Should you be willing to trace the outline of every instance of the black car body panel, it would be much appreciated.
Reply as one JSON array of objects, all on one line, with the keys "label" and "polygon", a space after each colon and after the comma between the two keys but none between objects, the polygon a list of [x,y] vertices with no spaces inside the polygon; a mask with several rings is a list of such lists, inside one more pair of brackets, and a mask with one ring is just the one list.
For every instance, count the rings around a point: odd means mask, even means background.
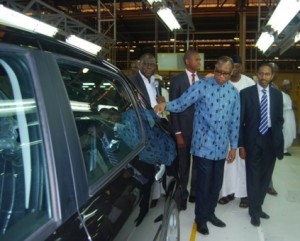
[{"label": "black car body panel", "polygon": [[[75,49],[57,40],[17,30],[0,25],[0,169],[1,173],[0,182],[0,240],[138,240],[147,237],[151,240],[166,240],[165,234],[161,235],[157,232],[167,229],[169,212],[172,201],[177,203],[180,198],[180,187],[178,187],[176,169],[169,177],[167,182],[162,178],[166,193],[160,200],[157,208],[150,209],[138,226],[135,219],[141,215],[141,201],[145,195],[145,187],[149,187],[154,178],[156,162],[160,159],[175,159],[176,154],[175,143],[171,134],[161,122],[165,123],[150,110],[145,109],[140,102],[138,92],[125,76],[113,65],[96,57]],[[148,162],[140,161],[142,155]],[[162,214],[163,218],[154,222]],[[174,168],[173,163],[167,170]]]}]

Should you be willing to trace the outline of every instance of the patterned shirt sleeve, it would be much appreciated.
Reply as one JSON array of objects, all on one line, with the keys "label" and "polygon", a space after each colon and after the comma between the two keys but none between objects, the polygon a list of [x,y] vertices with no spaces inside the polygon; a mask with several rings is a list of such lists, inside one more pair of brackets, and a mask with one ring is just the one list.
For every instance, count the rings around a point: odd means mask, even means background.
[{"label": "patterned shirt sleeve", "polygon": [[240,99],[238,91],[235,91],[235,93],[233,97],[234,103],[232,110],[231,116],[231,120],[229,124],[229,135],[230,147],[234,149],[236,149],[238,146],[238,140],[240,121]]},{"label": "patterned shirt sleeve", "polygon": [[178,113],[183,111],[187,108],[193,104],[200,98],[201,94],[201,89],[202,81],[197,81],[196,83],[192,85],[178,98],[172,101],[166,103],[166,110],[172,112]]}]

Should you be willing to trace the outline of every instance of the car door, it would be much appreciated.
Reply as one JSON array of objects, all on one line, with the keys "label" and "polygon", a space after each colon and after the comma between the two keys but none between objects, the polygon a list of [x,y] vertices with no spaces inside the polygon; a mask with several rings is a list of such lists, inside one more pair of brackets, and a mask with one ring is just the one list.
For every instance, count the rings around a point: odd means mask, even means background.
[{"label": "car door", "polygon": [[156,208],[145,213],[143,207],[147,205],[154,176],[154,164],[165,156],[157,155],[159,148],[165,149],[159,139],[167,139],[169,153],[173,153],[172,147],[175,143],[158,127],[155,114],[138,104],[135,90],[131,88],[123,77],[109,65],[101,67],[77,60],[32,49],[25,49],[10,45],[0,44],[0,76],[1,80],[0,105],[1,130],[0,141],[1,174],[0,181],[1,185],[0,214],[1,240],[82,240],[141,240],[147,231],[146,237],[153,240],[159,230],[162,219],[157,218],[164,213],[164,201]]},{"label": "car door", "polygon": [[[155,174],[155,164],[162,160],[171,162],[176,156],[174,140],[162,130],[158,123],[160,118],[151,110],[146,109],[138,103],[137,92],[129,86],[128,82],[119,74],[107,68],[102,68],[83,62],[57,56],[57,60],[70,102],[77,128],[88,182],[90,198],[80,209],[82,223],[92,240],[138,240],[145,239],[143,231],[137,231],[141,229],[145,230],[145,225],[152,228],[147,229],[149,240],[153,240],[161,224],[161,220],[154,222],[156,218],[162,215],[164,211],[164,202],[162,201],[157,209],[149,210],[151,188]],[[165,150],[159,150],[165,146]],[[148,217],[143,220],[147,213]]]},{"label": "car door", "polygon": [[78,139],[80,140],[82,155],[86,173],[90,197],[87,203],[80,207],[80,212],[83,223],[82,224],[86,229],[91,237],[96,240],[112,240],[122,227],[134,210],[138,208],[138,204],[140,196],[140,190],[135,185],[133,179],[133,171],[138,172],[134,167],[138,161],[138,154],[144,146],[145,138],[142,124],[137,109],[137,104],[129,88],[124,80],[115,73],[102,68],[68,58],[58,57],[57,61],[70,102],[77,128]]},{"label": "car door", "polygon": [[[70,105],[63,90],[57,83],[61,78],[55,61],[51,54],[31,49],[26,49],[11,45],[0,44],[0,119],[0,140],[1,144],[0,151],[0,164],[1,168],[0,187],[0,212],[1,240],[43,240],[57,229],[60,225],[68,220],[72,215],[76,215],[78,203],[83,203],[88,197],[86,179],[84,170],[76,178],[76,185],[77,191],[81,189],[79,197],[74,189],[73,168],[79,170],[84,168],[81,163],[80,152],[76,151],[80,145],[75,137],[73,143],[69,143],[66,137],[73,133],[76,127],[69,123],[69,129],[65,127],[62,120],[73,118],[71,111],[62,112],[61,108],[65,103]],[[86,234],[84,229],[78,229],[77,233],[85,238]],[[71,158],[77,166],[71,166]],[[75,223],[80,227],[80,218]]]}]

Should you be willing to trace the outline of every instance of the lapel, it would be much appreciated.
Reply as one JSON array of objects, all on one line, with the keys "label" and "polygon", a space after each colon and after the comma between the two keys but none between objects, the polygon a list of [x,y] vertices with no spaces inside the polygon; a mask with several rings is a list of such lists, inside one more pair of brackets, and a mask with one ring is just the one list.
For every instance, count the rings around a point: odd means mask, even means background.
[{"label": "lapel", "polygon": [[185,73],[185,78],[183,79],[186,79],[182,82],[184,86],[184,88],[185,90],[189,88],[190,85],[189,78],[186,72]]},{"label": "lapel", "polygon": [[253,93],[251,94],[255,97],[253,99],[254,101],[254,107],[260,118],[260,101],[258,92],[257,85],[254,85],[252,88],[253,92],[252,90]]},{"label": "lapel", "polygon": [[150,105],[151,106],[150,102],[150,98],[145,85],[143,79],[139,73],[137,75],[137,83],[138,87],[145,98]]},{"label": "lapel", "polygon": [[271,124],[273,123],[274,115],[274,108],[275,108],[274,104],[275,100],[274,101],[275,97],[275,92],[274,94],[275,90],[274,87],[269,86],[269,94],[270,98],[269,102],[270,106],[270,116]]}]

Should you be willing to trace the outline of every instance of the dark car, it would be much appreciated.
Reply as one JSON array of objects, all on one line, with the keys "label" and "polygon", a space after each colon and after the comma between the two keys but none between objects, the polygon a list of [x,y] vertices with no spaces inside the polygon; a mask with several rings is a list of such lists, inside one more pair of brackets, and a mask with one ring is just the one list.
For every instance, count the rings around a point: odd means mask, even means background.
[{"label": "dark car", "polygon": [[[180,194],[174,167],[176,152],[174,139],[160,118],[150,109],[145,108],[140,102],[142,98],[139,93],[124,75],[115,67],[106,61],[52,38],[0,25],[0,233],[0,240],[123,240],[179,240],[179,226],[178,205]],[[160,163],[166,164],[168,177],[156,178],[163,182],[165,193],[159,200],[155,208],[149,208],[151,186]]]}]

